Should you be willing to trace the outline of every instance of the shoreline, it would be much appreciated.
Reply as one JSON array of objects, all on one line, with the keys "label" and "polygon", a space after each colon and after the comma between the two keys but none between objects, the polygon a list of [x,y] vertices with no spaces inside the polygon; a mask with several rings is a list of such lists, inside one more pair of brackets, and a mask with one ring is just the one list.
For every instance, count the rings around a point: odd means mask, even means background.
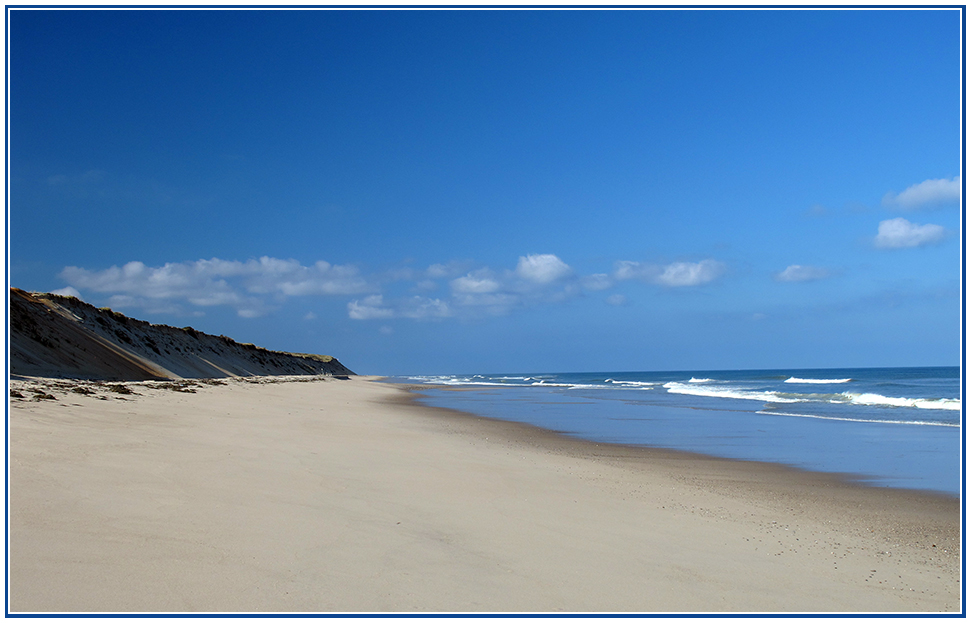
[{"label": "shoreline", "polygon": [[[548,452],[593,459],[635,471],[659,472],[680,482],[714,493],[739,497],[773,506],[783,512],[794,510],[833,523],[851,524],[868,519],[878,526],[880,513],[901,513],[892,524],[883,524],[882,535],[887,538],[927,539],[933,533],[933,540],[948,542],[952,552],[956,543],[946,535],[950,522],[938,515],[930,526],[923,514],[932,508],[934,513],[960,513],[960,497],[936,491],[874,485],[861,481],[857,475],[817,471],[772,462],[729,458],[672,448],[595,441],[531,424],[500,419],[451,408],[423,405],[416,396],[426,385],[399,385],[409,395],[389,400],[405,406],[447,412],[451,418],[469,418],[471,435],[485,430],[509,443],[520,443]],[[840,514],[834,518],[815,511],[822,500],[829,506],[839,505]],[[431,386],[449,391],[466,391],[446,386]],[[863,508],[861,500],[870,505]],[[909,521],[900,522],[905,515]]]},{"label": "shoreline", "polygon": [[324,612],[956,612],[961,610],[960,500],[948,496],[847,482],[834,475],[662,449],[597,443],[522,424],[421,405],[405,386],[360,378],[305,383],[234,380],[163,389],[128,382],[142,396],[84,395],[65,387],[57,400],[14,400],[10,409],[10,611]]},{"label": "shoreline", "polygon": [[[961,496],[938,490],[871,484],[872,476],[850,472],[825,471],[769,461],[728,457],[677,448],[647,444],[621,443],[591,439],[578,434],[559,431],[538,425],[486,415],[449,407],[428,405],[420,402],[416,395],[427,389],[451,392],[469,392],[482,391],[476,388],[429,384],[400,383],[383,381],[384,377],[376,377],[376,381],[397,386],[412,395],[412,400],[418,408],[439,409],[463,416],[512,425],[526,431],[533,430],[547,433],[559,439],[602,447],[611,447],[626,450],[625,456],[635,461],[641,452],[648,461],[654,455],[683,455],[686,460],[721,462],[728,464],[751,464],[753,470],[763,471],[779,470],[782,478],[789,474],[794,478],[809,481],[818,480],[820,484],[853,488],[877,489],[895,492],[904,495],[913,494],[920,499],[960,502]],[[737,467],[741,471],[745,471],[743,467]]]}]

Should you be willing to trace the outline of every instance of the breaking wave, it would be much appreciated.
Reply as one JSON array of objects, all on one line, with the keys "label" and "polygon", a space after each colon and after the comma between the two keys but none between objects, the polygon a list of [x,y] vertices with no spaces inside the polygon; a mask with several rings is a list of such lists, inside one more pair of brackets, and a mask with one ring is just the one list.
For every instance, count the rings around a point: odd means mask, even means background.
[{"label": "breaking wave", "polygon": [[663,385],[671,393],[717,398],[752,400],[774,403],[792,403],[807,402],[862,405],[880,407],[899,407],[938,410],[957,411],[961,409],[961,400],[945,398],[938,399],[893,397],[872,393],[860,393],[844,392],[836,394],[814,394],[788,393],[765,390],[757,390],[728,386],[693,385],[689,383],[670,382]]},{"label": "breaking wave", "polygon": [[[804,398],[784,395],[777,392],[753,390],[729,387],[707,387],[675,382],[670,382],[663,385],[670,393],[683,394],[719,398],[726,398],[786,403],[803,402],[808,401]],[[703,382],[694,379],[688,383],[694,382],[698,383]]]},{"label": "breaking wave", "polygon": [[[888,409],[904,408],[955,412],[962,409],[961,399],[945,397],[909,397],[889,396],[871,391],[820,393],[800,390],[798,385],[805,384],[810,387],[854,382],[854,378],[805,378],[794,376],[784,377],[769,383],[759,380],[737,382],[733,381],[691,377],[687,380],[675,381],[620,380],[603,376],[589,376],[573,379],[565,375],[548,374],[526,375],[475,375],[412,376],[411,380],[437,385],[480,387],[541,387],[569,390],[658,390],[662,388],[668,393],[722,399],[758,401],[765,403],[816,403]],[[784,390],[780,380],[786,384]]]},{"label": "breaking wave", "polygon": [[621,386],[623,388],[650,388],[663,384],[658,382],[628,381],[609,379],[609,378],[603,382]]},{"label": "breaking wave", "polygon": [[889,397],[871,393],[860,394],[846,392],[842,394],[850,403],[873,406],[906,407],[924,409],[947,410],[958,411],[961,407],[961,401],[957,399],[934,399]]}]

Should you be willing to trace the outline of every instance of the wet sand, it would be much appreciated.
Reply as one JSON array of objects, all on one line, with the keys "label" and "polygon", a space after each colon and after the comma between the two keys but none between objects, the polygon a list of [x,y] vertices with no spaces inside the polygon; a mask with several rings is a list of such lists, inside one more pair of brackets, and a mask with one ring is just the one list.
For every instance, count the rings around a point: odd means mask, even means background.
[{"label": "wet sand", "polygon": [[860,486],[829,476],[767,464],[725,460],[680,452],[584,442],[532,427],[417,405],[402,387],[355,379],[268,383],[268,378],[180,384],[150,383],[98,384],[61,381],[13,382],[10,412],[10,612],[956,612],[961,610],[960,507],[957,499],[918,492]]}]

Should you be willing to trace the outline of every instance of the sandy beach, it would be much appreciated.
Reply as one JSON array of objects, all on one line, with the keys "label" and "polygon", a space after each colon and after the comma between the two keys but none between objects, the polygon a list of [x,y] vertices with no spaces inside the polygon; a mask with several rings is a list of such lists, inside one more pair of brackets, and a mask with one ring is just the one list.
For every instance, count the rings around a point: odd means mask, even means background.
[{"label": "sandy beach", "polygon": [[531,427],[419,406],[404,388],[359,377],[343,380],[308,377],[301,380],[235,379],[207,382],[104,384],[62,381],[13,381],[9,421],[9,612],[927,612],[957,612],[961,610],[960,505],[957,499],[925,493],[852,485],[834,476],[670,451],[583,442]]}]

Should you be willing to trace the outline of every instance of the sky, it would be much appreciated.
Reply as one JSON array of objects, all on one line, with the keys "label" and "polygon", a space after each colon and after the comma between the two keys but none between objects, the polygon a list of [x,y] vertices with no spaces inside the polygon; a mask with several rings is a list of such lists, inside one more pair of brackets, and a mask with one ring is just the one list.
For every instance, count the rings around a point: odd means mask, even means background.
[{"label": "sky", "polygon": [[957,365],[961,364],[962,140],[961,12],[954,10],[8,10],[8,284],[21,289],[69,294],[150,322],[185,326],[278,350],[332,354],[357,373],[388,375],[523,372],[693,370]]}]

